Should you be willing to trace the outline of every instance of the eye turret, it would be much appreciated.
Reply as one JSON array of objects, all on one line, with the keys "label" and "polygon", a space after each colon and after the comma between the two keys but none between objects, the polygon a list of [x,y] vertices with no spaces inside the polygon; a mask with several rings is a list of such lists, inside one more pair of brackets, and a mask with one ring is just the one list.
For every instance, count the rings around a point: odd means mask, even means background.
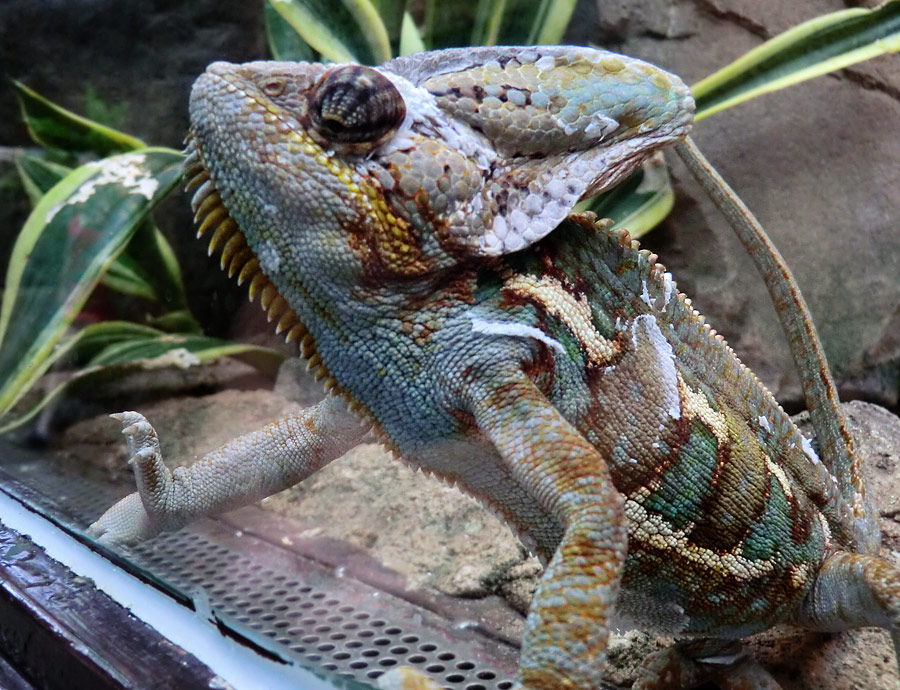
[{"label": "eye turret", "polygon": [[400,93],[390,80],[374,69],[358,65],[347,65],[329,69],[321,76],[309,95],[309,109],[312,125],[320,136],[333,143],[342,144],[380,143],[396,130],[403,121],[406,114],[406,106]]}]

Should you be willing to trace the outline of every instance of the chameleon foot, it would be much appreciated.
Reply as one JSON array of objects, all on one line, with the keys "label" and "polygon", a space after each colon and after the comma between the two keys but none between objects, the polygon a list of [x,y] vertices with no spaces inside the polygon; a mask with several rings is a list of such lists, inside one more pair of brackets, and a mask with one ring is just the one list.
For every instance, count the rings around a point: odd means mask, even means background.
[{"label": "chameleon foot", "polygon": [[151,424],[141,415],[134,411],[110,415],[122,423],[130,457],[128,461],[133,468],[138,490],[116,503],[88,528],[88,533],[104,544],[133,544],[155,536],[171,522],[171,516],[166,515],[164,498],[171,488],[173,476],[163,462],[156,433]]}]

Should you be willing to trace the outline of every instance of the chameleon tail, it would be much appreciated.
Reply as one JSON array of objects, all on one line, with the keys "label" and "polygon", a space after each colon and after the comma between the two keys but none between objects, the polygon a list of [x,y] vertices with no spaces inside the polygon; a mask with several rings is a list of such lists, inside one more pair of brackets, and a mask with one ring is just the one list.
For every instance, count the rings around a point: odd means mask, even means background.
[{"label": "chameleon tail", "polygon": [[876,514],[867,498],[852,440],[840,411],[838,394],[809,310],[791,271],[757,219],[709,163],[689,137],[675,147],[685,164],[726,218],[763,277],[788,340],[793,358],[799,373],[808,409],[824,461],[837,480],[844,499],[851,508],[856,523],[852,532],[853,543],[846,545],[861,553],[877,553],[880,547],[880,535]]}]

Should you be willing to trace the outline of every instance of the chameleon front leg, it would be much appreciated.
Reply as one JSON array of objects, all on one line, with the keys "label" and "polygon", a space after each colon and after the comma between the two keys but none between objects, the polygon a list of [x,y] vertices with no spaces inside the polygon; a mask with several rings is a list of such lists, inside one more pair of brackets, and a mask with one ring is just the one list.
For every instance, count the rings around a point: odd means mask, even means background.
[{"label": "chameleon front leg", "polygon": [[609,635],[608,622],[618,591],[627,545],[627,535],[622,498],[613,486],[605,461],[596,450],[557,410],[523,373],[501,379],[504,383],[472,392],[470,409],[481,432],[493,443],[505,468],[542,507],[565,527],[564,535],[541,580],[528,613],[520,658],[520,681],[527,690],[555,690],[598,687]]},{"label": "chameleon front leg", "polygon": [[126,412],[112,416],[123,423],[138,491],[124,498],[110,508],[87,530],[104,544],[133,544],[150,538],[162,532],[179,529],[194,519],[227,511],[246,505],[296,484],[358,444],[366,431],[356,416],[349,412],[341,398],[329,397],[320,403],[234,440],[206,455],[189,467],[177,467],[171,472],[163,461],[156,432],[143,416],[135,412]]}]

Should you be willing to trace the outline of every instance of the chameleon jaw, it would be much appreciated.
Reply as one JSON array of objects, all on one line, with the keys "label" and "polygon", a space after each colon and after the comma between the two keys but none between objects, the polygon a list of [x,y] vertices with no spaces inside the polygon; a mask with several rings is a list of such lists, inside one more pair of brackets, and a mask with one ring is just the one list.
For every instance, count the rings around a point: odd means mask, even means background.
[{"label": "chameleon jaw", "polygon": [[185,141],[183,172],[186,192],[194,192],[191,203],[198,239],[211,232],[208,248],[209,255],[220,249],[220,269],[227,271],[229,277],[236,277],[239,286],[249,281],[249,297],[252,302],[258,297],[270,323],[276,322],[275,334],[285,333],[285,341],[298,343],[303,357],[307,359],[316,381],[323,380],[326,392],[338,389],[337,382],[322,362],[313,336],[261,267],[257,256],[249,245],[243,232],[229,212],[203,159],[203,154],[191,132]]}]

